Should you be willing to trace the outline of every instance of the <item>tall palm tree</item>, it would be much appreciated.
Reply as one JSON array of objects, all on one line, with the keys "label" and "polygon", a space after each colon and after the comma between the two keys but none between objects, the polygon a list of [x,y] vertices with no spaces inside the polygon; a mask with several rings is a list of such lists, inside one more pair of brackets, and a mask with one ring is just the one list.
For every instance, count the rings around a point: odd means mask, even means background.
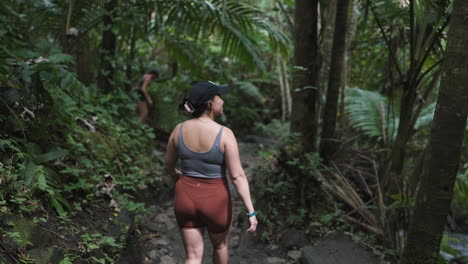
[{"label": "tall palm tree", "polygon": [[334,141],[338,106],[338,101],[340,89],[343,83],[342,81],[345,68],[346,35],[349,4],[350,0],[338,0],[333,44],[331,67],[329,75],[329,83],[327,91],[327,98],[324,111],[322,134],[320,148],[320,154],[326,163],[329,160],[335,149],[336,142]]},{"label": "tall palm tree", "polygon": [[304,152],[311,152],[317,150],[315,145],[317,126],[317,103],[318,91],[317,87],[318,69],[318,27],[317,23],[318,7],[318,0],[296,0],[295,11],[295,42],[294,55],[293,92],[292,96],[293,102],[291,117],[291,132],[295,132],[300,134],[300,141]]},{"label": "tall palm tree", "polygon": [[99,72],[97,80],[99,86],[103,91],[108,92],[112,92],[112,84],[111,80],[113,80],[114,70],[112,63],[115,59],[116,48],[117,44],[117,35],[113,32],[115,16],[118,3],[117,0],[107,0],[104,6],[105,12],[103,18],[104,29],[102,33],[101,48],[101,63]]},{"label": "tall palm tree", "polygon": [[443,67],[442,82],[438,97],[431,134],[427,149],[421,181],[420,189],[417,195],[415,210],[410,226],[407,241],[407,245],[402,256],[401,264],[437,264],[439,258],[440,244],[453,194],[453,188],[457,173],[467,118],[468,106],[468,90],[466,86],[468,79],[466,44],[468,40],[468,25],[465,20],[468,12],[468,2],[463,0],[455,0],[452,18],[450,24],[447,48]]},{"label": "tall palm tree", "polygon": [[[431,82],[436,76],[442,60],[444,34],[449,21],[449,1],[430,1],[426,0],[420,1],[410,0],[406,4],[398,6],[397,2],[391,1],[379,0],[375,1],[367,1],[368,7],[371,11],[380,30],[383,38],[388,47],[389,57],[389,71],[392,71],[391,75],[394,80],[390,80],[392,87],[386,87],[390,96],[397,88],[401,89],[399,120],[396,138],[391,147],[392,148],[383,181],[386,193],[396,193],[398,189],[397,183],[401,181],[400,177],[403,170],[407,143],[410,139],[418,116],[418,102],[428,100],[423,96],[431,94],[428,90],[434,87]],[[400,43],[395,43],[396,39]]]}]

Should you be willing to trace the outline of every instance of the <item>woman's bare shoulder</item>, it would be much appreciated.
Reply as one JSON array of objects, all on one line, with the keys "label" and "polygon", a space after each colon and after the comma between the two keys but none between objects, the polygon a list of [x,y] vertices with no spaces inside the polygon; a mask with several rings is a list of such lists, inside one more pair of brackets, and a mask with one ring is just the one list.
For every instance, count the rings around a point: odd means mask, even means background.
[{"label": "woman's bare shoulder", "polygon": [[223,126],[223,134],[226,133],[228,135],[234,135],[234,132],[229,127],[225,126]]},{"label": "woman's bare shoulder", "polygon": [[226,140],[227,141],[234,141],[235,143],[236,139],[234,132],[229,127],[223,126],[223,135],[222,139]]},{"label": "woman's bare shoulder", "polygon": [[177,140],[178,135],[180,130],[180,126],[181,126],[183,122],[180,123],[176,125],[171,133],[170,139],[171,137],[173,140]]}]

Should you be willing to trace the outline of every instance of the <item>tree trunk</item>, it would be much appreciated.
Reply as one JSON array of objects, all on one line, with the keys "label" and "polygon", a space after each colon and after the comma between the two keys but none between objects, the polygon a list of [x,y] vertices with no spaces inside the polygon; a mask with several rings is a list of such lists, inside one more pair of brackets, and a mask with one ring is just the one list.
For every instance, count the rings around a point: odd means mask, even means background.
[{"label": "tree trunk", "polygon": [[77,48],[76,53],[76,71],[78,79],[85,85],[89,85],[93,82],[95,77],[93,74],[94,67],[91,67],[92,63],[92,52],[90,43],[91,43],[90,39],[87,35],[85,36],[80,36],[78,40],[80,44]]},{"label": "tree trunk", "polygon": [[327,94],[327,98],[324,111],[323,125],[320,149],[320,154],[326,164],[335,150],[336,143],[335,134],[336,122],[338,106],[338,99],[343,76],[345,52],[346,48],[346,35],[348,11],[350,0],[338,0],[333,46],[332,59]]},{"label": "tree trunk", "polygon": [[277,70],[278,78],[281,94],[282,118],[280,119],[284,122],[289,121],[291,110],[291,99],[289,83],[288,76],[286,70],[286,64],[280,54],[276,54]]},{"label": "tree trunk", "polygon": [[443,76],[435,113],[422,176],[417,198],[415,210],[408,233],[407,244],[402,256],[401,264],[434,264],[438,263],[441,239],[449,210],[460,157],[467,117],[468,101],[468,90],[466,86],[468,79],[468,55],[465,50],[468,42],[468,25],[465,17],[468,12],[468,1],[462,0],[455,0],[452,18],[450,24],[447,48],[443,69]]},{"label": "tree trunk", "polygon": [[345,61],[343,73],[343,83],[340,95],[339,122],[340,126],[344,128],[345,118],[345,103],[346,87],[348,87],[349,80],[350,80],[352,65],[353,48],[351,44],[356,34],[357,29],[359,12],[358,8],[359,2],[358,0],[352,0],[348,28],[346,35],[346,45],[347,47],[345,53]]},{"label": "tree trunk", "polygon": [[[413,107],[415,103],[416,95],[416,87],[408,81],[404,84],[403,91],[400,106],[400,113],[398,131],[396,140],[394,145],[392,149],[391,158],[391,172],[396,175],[400,175],[403,169],[406,151],[406,146],[413,128],[411,122],[413,115]],[[412,70],[409,71],[409,76],[413,76]],[[399,179],[397,182],[401,182]]]},{"label": "tree trunk", "polygon": [[292,101],[291,94],[290,83],[287,72],[287,65],[285,60],[282,60],[281,71],[282,69],[283,75],[284,76],[285,76],[284,80],[285,88],[286,101],[287,109],[288,114],[287,119],[290,120],[290,118],[292,110]]},{"label": "tree trunk", "polygon": [[98,81],[98,87],[107,93],[112,91],[112,85],[114,70],[112,63],[114,59],[117,42],[117,38],[112,30],[114,23],[114,16],[113,12],[117,6],[117,0],[106,0],[105,7],[106,13],[103,17],[104,29],[102,36],[101,51],[101,65],[97,81]]},{"label": "tree trunk", "polygon": [[317,26],[318,0],[296,0],[295,5],[295,36],[294,65],[295,67],[293,75],[293,95],[292,93],[293,104],[291,118],[291,132],[295,132],[300,134],[300,139],[305,152],[312,152],[316,150],[315,141],[316,143],[317,115],[316,111],[317,107],[317,60],[318,54],[317,33]]},{"label": "tree trunk", "polygon": [[[405,196],[409,197],[414,197],[420,181],[420,177],[422,172],[422,167],[424,160],[424,151],[417,160],[416,165],[412,172],[405,181],[407,187]],[[422,97],[423,102],[427,102],[432,91],[435,90],[439,83],[441,75],[441,71],[439,69],[435,74],[428,87],[424,93]],[[427,104],[420,103],[417,108],[413,117],[414,120],[410,123],[414,124],[416,123],[416,119],[420,114],[423,108]]]},{"label": "tree trunk", "polygon": [[[401,174],[403,170],[406,153],[406,146],[413,132],[414,122],[417,118],[418,113],[414,111],[415,104],[418,97],[418,89],[422,82],[423,70],[423,66],[428,60],[430,52],[437,48],[435,47],[441,44],[439,42],[443,35],[444,30],[447,25],[448,18],[443,19],[445,22],[440,26],[432,23],[430,16],[431,9],[426,10],[426,17],[423,22],[418,24],[417,14],[415,6],[418,5],[418,1],[410,0],[409,5],[410,34],[409,38],[410,52],[409,71],[402,77],[403,85],[403,90],[400,105],[400,112],[398,132],[396,140],[392,148],[391,155],[390,167],[386,169],[383,181],[385,183],[389,183],[386,193],[395,193],[396,187],[391,185],[396,182],[401,186]],[[432,65],[437,69],[438,63]]]},{"label": "tree trunk", "polygon": [[129,55],[127,60],[126,71],[127,82],[125,86],[127,91],[131,91],[133,84],[133,68],[132,66],[133,64],[136,51],[135,44],[136,46],[136,30],[137,32],[136,26],[132,26],[131,29],[130,44],[130,48]]},{"label": "tree trunk", "polygon": [[[320,20],[321,27],[320,31],[321,39],[320,47],[319,64],[320,66],[318,79],[317,84],[319,88],[318,93],[318,98],[321,98],[321,94],[325,94],[327,89],[331,60],[332,54],[333,40],[335,25],[337,0],[328,0],[326,8],[321,9]],[[319,102],[318,107],[318,116],[322,116],[320,115],[322,105]]]}]

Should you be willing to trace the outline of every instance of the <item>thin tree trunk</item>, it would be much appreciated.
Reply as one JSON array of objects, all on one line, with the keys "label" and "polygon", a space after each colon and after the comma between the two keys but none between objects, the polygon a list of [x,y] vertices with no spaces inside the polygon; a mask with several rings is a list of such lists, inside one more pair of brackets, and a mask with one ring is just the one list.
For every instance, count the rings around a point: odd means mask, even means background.
[{"label": "thin tree trunk", "polygon": [[[391,160],[391,172],[396,175],[400,175],[403,169],[406,151],[406,146],[410,136],[412,128],[411,123],[413,108],[415,102],[416,96],[416,88],[413,84],[408,82],[404,83],[403,92],[400,105],[400,113],[398,131],[396,140],[394,145],[392,149]],[[410,68],[409,76],[413,76],[414,67],[412,71]],[[401,182],[398,179],[397,182]]]},{"label": "thin tree trunk", "polygon": [[94,80],[93,71],[93,67],[89,67],[92,65],[92,52],[90,43],[90,39],[87,35],[85,36],[81,36],[77,39],[80,45],[76,47],[76,71],[78,79],[84,84],[87,85],[91,84]]},{"label": "thin tree trunk", "polygon": [[291,132],[295,132],[300,134],[300,140],[305,152],[311,152],[316,150],[315,141],[316,141],[317,119],[316,109],[317,99],[317,62],[318,52],[317,35],[318,37],[317,26],[318,0],[295,0],[295,35],[294,66],[295,66],[293,78],[293,104],[291,118]]},{"label": "thin tree trunk", "polygon": [[287,111],[288,115],[287,116],[287,120],[290,120],[292,109],[292,101],[291,94],[290,85],[287,72],[287,68],[286,61],[284,60],[282,60],[282,66],[281,68],[283,73],[284,79],[285,89],[286,99]]},{"label": "thin tree trunk", "polygon": [[330,70],[329,83],[327,93],[327,98],[324,111],[323,125],[320,149],[320,154],[326,164],[330,159],[335,150],[336,142],[335,136],[337,112],[338,108],[338,100],[340,88],[342,84],[342,72],[344,69],[344,61],[346,46],[346,35],[348,11],[350,0],[338,0],[333,46],[331,69]]},{"label": "thin tree trunk", "polygon": [[392,147],[390,155],[390,165],[386,168],[383,181],[384,192],[388,194],[402,194],[403,181],[402,174],[406,153],[406,147],[411,135],[413,128],[413,126],[411,122],[413,118],[413,109],[417,96],[417,78],[419,75],[418,67],[420,58],[417,58],[417,53],[419,53],[416,43],[416,20],[414,8],[415,4],[415,0],[410,0],[409,4],[410,34],[409,38],[410,52],[410,64],[406,80],[404,80],[403,89],[400,102],[400,109],[399,122],[396,139]]},{"label": "thin tree trunk", "polygon": [[[319,60],[320,64],[319,74],[317,82],[317,86],[319,87],[318,94],[318,98],[321,98],[321,94],[326,94],[330,69],[331,59],[332,55],[333,39],[335,27],[336,11],[337,0],[329,0],[327,9],[323,10],[320,17],[320,22],[321,26],[320,33],[322,40],[320,44],[320,51]],[[318,105],[318,116],[321,116],[320,112],[322,111],[320,102]]]},{"label": "thin tree trunk", "polygon": [[103,16],[104,30],[102,34],[101,53],[102,51],[101,60],[101,65],[97,81],[100,88],[107,93],[112,91],[112,84],[114,72],[114,69],[112,65],[112,61],[114,60],[117,42],[117,36],[113,33],[112,28],[114,24],[113,13],[117,5],[117,0],[106,0],[105,6],[106,14]]},{"label": "thin tree trunk", "polygon": [[136,30],[137,32],[136,26],[132,26],[131,28],[130,47],[129,55],[126,67],[126,72],[127,82],[125,86],[127,91],[129,91],[132,89],[133,73],[133,67],[132,67],[136,51],[135,47],[136,43]]},{"label": "thin tree trunk", "polygon": [[466,51],[466,44],[468,40],[468,25],[465,17],[468,12],[468,2],[464,0],[455,0],[452,18],[448,35],[448,41],[443,70],[441,86],[438,97],[436,110],[433,121],[431,134],[428,145],[424,167],[414,213],[409,230],[406,247],[402,255],[401,264],[434,264],[438,263],[440,244],[450,205],[453,194],[453,188],[456,178],[466,124],[468,107],[468,90],[466,86],[468,79],[468,55]]},{"label": "thin tree trunk", "polygon": [[[282,113],[281,118],[282,122],[290,121],[291,111],[291,98],[289,81],[287,72],[287,68],[285,60],[278,51],[276,55],[276,59],[278,78],[281,94],[281,99]],[[278,6],[282,10],[282,14],[284,18],[287,22],[287,27],[286,31],[291,31],[294,27],[294,25],[291,18],[284,7],[280,0],[276,0],[272,5],[274,7]],[[276,18],[279,22],[282,19],[281,14],[277,13]]]},{"label": "thin tree trunk", "polygon": [[345,61],[343,73],[343,83],[340,95],[339,121],[340,120],[339,124],[343,127],[345,119],[345,102],[346,88],[348,85],[351,73],[352,65],[352,58],[353,52],[351,44],[356,34],[359,11],[358,8],[359,0],[352,0],[351,6],[348,30],[347,29],[346,37],[347,47],[345,53]]},{"label": "thin tree trunk", "polygon": [[411,126],[412,124],[413,128],[424,106],[428,106],[425,103],[434,90],[438,87],[440,80],[441,76],[441,72],[440,69],[436,72],[435,72],[430,83],[427,88],[422,95],[421,101],[417,107],[416,108],[415,113],[411,122]]},{"label": "thin tree trunk", "polygon": [[281,58],[280,54],[277,54],[276,57],[277,71],[281,97],[281,118],[282,122],[286,122],[287,112],[287,101],[285,87],[284,82],[284,78],[282,68]]},{"label": "thin tree trunk", "polygon": [[[430,24],[429,13],[427,13],[426,18],[422,24],[417,24],[415,6],[418,2],[414,0],[409,0],[410,38],[410,66],[408,71],[404,80],[403,91],[400,104],[400,113],[397,137],[391,152],[391,163],[384,176],[384,181],[391,184],[384,184],[387,188],[386,193],[395,193],[398,186],[393,186],[393,183],[401,183],[401,174],[403,170],[406,153],[406,146],[411,136],[413,128],[413,121],[418,117],[414,110],[415,103],[418,97],[417,92],[423,77],[422,68],[430,53],[435,47],[437,43],[443,35],[443,31],[447,25],[448,18],[441,26]],[[433,67],[438,67],[436,62]]]},{"label": "thin tree trunk", "polygon": [[[422,168],[424,161],[425,156],[425,152],[422,152],[416,161],[416,165],[412,172],[405,181],[406,187],[406,192],[405,197],[414,197],[417,191],[420,181],[420,177],[422,173]],[[441,76],[441,72],[439,69],[434,75],[430,83],[422,96],[422,100],[417,107],[413,116],[413,120],[411,121],[411,125],[414,126],[416,122],[418,117],[424,106],[428,106],[423,102],[426,102],[431,94],[436,89],[439,84]]]}]

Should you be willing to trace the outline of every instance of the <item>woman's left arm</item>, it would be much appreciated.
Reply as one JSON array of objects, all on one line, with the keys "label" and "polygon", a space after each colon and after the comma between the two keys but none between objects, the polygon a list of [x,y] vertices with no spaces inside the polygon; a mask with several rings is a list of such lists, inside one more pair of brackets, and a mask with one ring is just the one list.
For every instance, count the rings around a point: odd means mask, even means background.
[{"label": "woman's left arm", "polygon": [[225,144],[224,153],[225,151],[226,164],[229,174],[238,194],[246,209],[246,213],[248,214],[248,218],[250,225],[247,231],[250,232],[255,232],[258,224],[255,213],[250,193],[249,183],[241,164],[237,142],[237,141],[231,129],[225,128],[223,135],[225,135]]}]

